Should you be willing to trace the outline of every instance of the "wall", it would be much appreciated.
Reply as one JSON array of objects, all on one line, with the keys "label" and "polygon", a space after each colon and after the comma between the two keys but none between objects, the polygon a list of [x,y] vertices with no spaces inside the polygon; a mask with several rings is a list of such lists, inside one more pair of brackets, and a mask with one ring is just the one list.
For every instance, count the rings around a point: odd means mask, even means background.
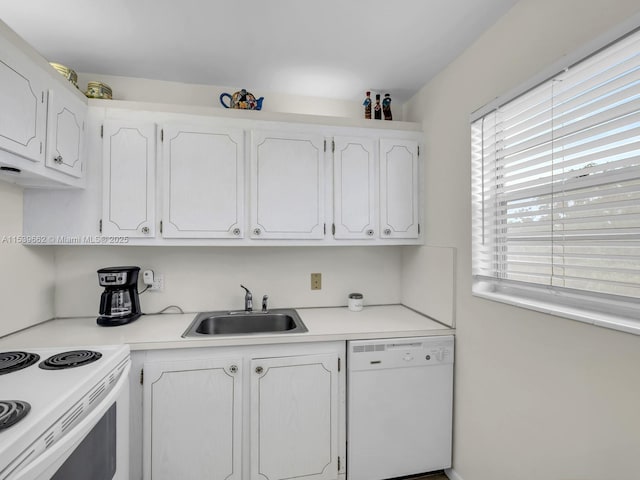
[{"label": "wall", "polygon": [[[114,99],[158,103],[214,107],[225,108],[220,104],[219,95],[224,92],[232,94],[244,87],[228,87],[198,84],[193,84],[88,73],[78,73],[78,85],[84,90],[88,81],[100,81],[109,85],[113,89]],[[264,96],[262,111],[359,118],[363,117],[363,108],[360,101],[351,101],[314,97],[290,95],[286,93],[253,91],[249,86],[245,87],[257,97]],[[401,112],[398,111],[396,120],[401,120]],[[228,98],[224,101],[228,104]]]},{"label": "wall", "polygon": [[22,188],[0,181],[0,273],[0,336],[1,336],[54,317],[54,253],[52,248],[28,248],[21,245],[18,237],[22,234]]},{"label": "wall", "polygon": [[[156,312],[169,305],[178,305],[187,312],[243,308],[244,292],[240,287],[241,282],[252,291],[256,308],[260,308],[261,296],[268,294],[270,307],[310,307],[346,305],[348,293],[355,291],[364,293],[366,303],[398,303],[400,298],[401,247],[117,247],[72,247],[56,247],[56,291],[55,300],[57,316],[93,316],[97,314],[101,289],[98,285],[96,271],[100,267],[123,265],[137,265],[144,269],[149,268],[165,276],[165,289],[162,293],[149,291],[141,295],[141,306],[144,312]],[[322,290],[310,291],[310,276],[312,272],[322,272]]]},{"label": "wall", "polygon": [[[464,53],[421,90],[405,108],[405,120],[422,121],[426,134],[426,244],[456,248],[455,301],[457,340],[455,393],[454,470],[464,480],[600,480],[604,479],[633,480],[640,478],[640,414],[640,383],[637,371],[640,360],[640,337],[471,297],[470,138],[469,113],[538,73],[547,66],[640,10],[637,0],[522,0]],[[420,290],[428,288],[430,276],[424,273],[433,260],[432,247],[405,247],[403,251],[403,284],[415,286],[403,295],[404,303],[419,308],[423,303]]]}]

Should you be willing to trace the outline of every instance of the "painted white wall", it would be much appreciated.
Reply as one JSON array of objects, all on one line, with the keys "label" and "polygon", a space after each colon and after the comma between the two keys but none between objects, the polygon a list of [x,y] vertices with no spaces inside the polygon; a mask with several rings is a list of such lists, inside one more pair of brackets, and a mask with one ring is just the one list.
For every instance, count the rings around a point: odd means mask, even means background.
[{"label": "painted white wall", "polygon": [[9,183],[0,182],[0,337],[12,332],[54,317],[54,251],[49,247],[32,248],[21,245],[18,237],[22,234],[22,210],[23,192],[21,188]]},{"label": "painted white wall", "polygon": [[[365,304],[398,303],[400,299],[401,247],[153,247],[71,247],[56,247],[56,317],[97,315],[102,288],[98,286],[96,270],[102,267],[124,265],[135,265],[164,275],[165,290],[161,292],[149,291],[141,295],[141,306],[144,312],[153,313],[169,305],[178,305],[186,312],[244,308],[244,292],[240,287],[241,282],[253,292],[255,308],[260,308],[262,296],[268,293],[270,308],[339,306],[347,304],[347,295],[351,292],[362,292],[365,297]],[[310,291],[310,273],[322,273],[322,290]]]},{"label": "painted white wall", "polygon": [[[224,92],[232,94],[244,87],[258,98],[264,96],[262,111],[274,112],[319,115],[358,118],[363,118],[364,112],[361,102],[308,96],[292,95],[285,92],[266,92],[252,89],[250,85],[232,87],[198,84],[194,84],[88,73],[78,73],[78,84],[84,92],[88,81],[97,81],[104,82],[112,88],[114,99],[122,100],[225,108],[220,104],[219,97]],[[399,115],[394,119],[401,120],[401,108],[396,108],[394,114]],[[228,98],[224,101],[228,104]]]},{"label": "painted white wall", "polygon": [[[426,135],[426,243],[456,248],[455,301],[457,340],[454,421],[454,468],[462,480],[565,480],[640,479],[640,431],[638,366],[640,362],[640,337],[471,297],[470,138],[469,114],[487,102],[526,81],[547,66],[640,10],[638,0],[522,0],[462,55],[422,89],[405,107],[405,120],[422,121]],[[432,247],[403,247],[403,285],[414,285],[403,292],[404,303],[421,309],[424,293],[434,279],[430,269],[434,253]]]}]

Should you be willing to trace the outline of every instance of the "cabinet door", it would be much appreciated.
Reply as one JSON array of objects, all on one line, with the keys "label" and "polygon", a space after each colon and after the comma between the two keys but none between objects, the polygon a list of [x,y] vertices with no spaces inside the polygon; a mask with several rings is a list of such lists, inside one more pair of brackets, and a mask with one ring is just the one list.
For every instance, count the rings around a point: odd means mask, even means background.
[{"label": "cabinet door", "polygon": [[242,130],[211,129],[179,126],[170,126],[163,129],[163,236],[177,238],[243,238],[244,214],[244,136]]},{"label": "cabinet door", "polygon": [[419,205],[418,150],[417,142],[409,140],[380,139],[380,226],[382,238],[419,238]]},{"label": "cabinet door", "polygon": [[44,157],[44,147],[46,123],[46,95],[44,83],[45,74],[39,71],[36,66],[7,39],[0,35],[0,148],[34,161],[42,161]]},{"label": "cabinet door", "polygon": [[325,480],[337,478],[338,470],[337,454],[338,430],[338,354],[327,354],[292,357],[253,359],[251,363],[251,417],[250,421],[251,465],[251,480],[277,480],[303,478],[307,480]]},{"label": "cabinet door", "polygon": [[374,140],[368,138],[348,137],[335,137],[334,142],[334,219],[335,229],[334,238],[339,239],[372,239],[377,236],[377,184]]},{"label": "cabinet door", "polygon": [[201,359],[170,362],[149,362],[144,364],[144,469],[144,480],[206,479],[211,480],[241,480],[241,384],[240,377],[241,359],[229,358],[214,359]]},{"label": "cabinet door", "polygon": [[102,232],[107,235],[123,235],[131,237],[153,237],[155,233],[154,223],[155,201],[155,167],[156,127],[154,123],[120,120],[105,121],[103,135],[103,209]]},{"label": "cabinet door", "polygon": [[251,168],[251,238],[260,239],[323,239],[325,227],[324,212],[324,139],[321,135],[253,131],[252,135]]},{"label": "cabinet door", "polygon": [[72,176],[79,178],[83,176],[83,143],[84,129],[87,107],[82,101],[76,98],[70,93],[61,89],[56,91],[49,89],[48,100],[48,121],[46,157],[46,166]]}]

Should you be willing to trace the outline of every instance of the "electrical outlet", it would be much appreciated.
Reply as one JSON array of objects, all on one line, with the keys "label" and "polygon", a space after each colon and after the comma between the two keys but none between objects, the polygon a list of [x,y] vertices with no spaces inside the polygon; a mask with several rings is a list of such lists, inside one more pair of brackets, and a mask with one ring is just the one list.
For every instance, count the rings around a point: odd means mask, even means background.
[{"label": "electrical outlet", "polygon": [[156,274],[154,277],[153,282],[149,287],[150,292],[151,291],[163,291],[164,289],[164,275],[160,274]]},{"label": "electrical outlet", "polygon": [[311,273],[311,290],[320,290],[322,287],[322,274],[320,273]]}]

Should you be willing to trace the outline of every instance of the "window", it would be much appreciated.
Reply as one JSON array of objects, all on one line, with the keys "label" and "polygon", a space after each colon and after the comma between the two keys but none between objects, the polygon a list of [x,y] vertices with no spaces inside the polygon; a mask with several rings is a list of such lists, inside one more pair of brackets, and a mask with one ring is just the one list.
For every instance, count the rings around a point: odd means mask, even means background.
[{"label": "window", "polygon": [[615,328],[621,327],[640,334],[640,31],[630,34],[529,90],[472,121],[473,274],[475,294]]}]

